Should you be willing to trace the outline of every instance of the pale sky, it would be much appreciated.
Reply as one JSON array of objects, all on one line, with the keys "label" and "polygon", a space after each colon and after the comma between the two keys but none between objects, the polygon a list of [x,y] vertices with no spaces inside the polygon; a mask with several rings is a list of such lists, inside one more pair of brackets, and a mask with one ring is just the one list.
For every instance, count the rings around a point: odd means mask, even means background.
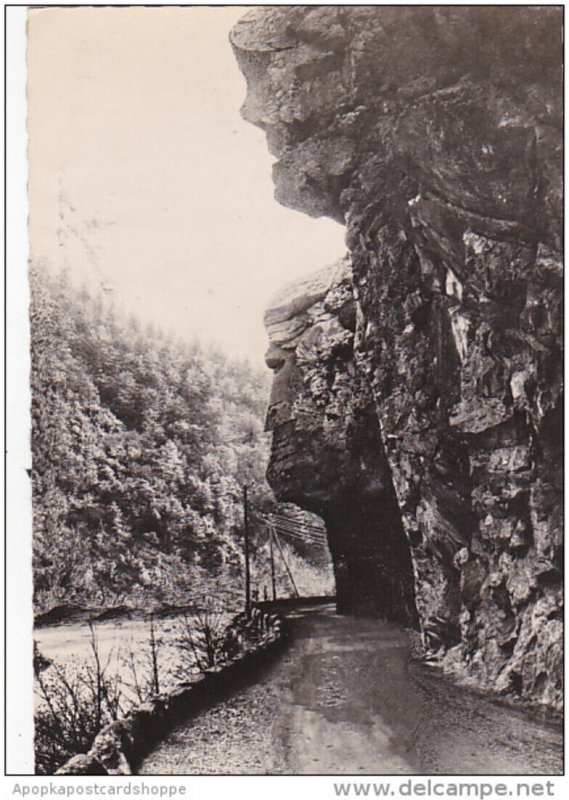
[{"label": "pale sky", "polygon": [[79,284],[85,280],[111,288],[115,303],[177,335],[218,341],[227,352],[260,362],[267,345],[261,318],[269,297],[287,281],[328,264],[345,253],[343,227],[328,219],[313,220],[274,201],[270,157],[263,132],[242,120],[239,111],[245,96],[245,84],[227,39],[230,28],[246,11],[242,8],[103,8],[34,9],[29,12],[28,73],[30,192],[30,234],[32,258],[45,260],[56,269],[66,264]]}]

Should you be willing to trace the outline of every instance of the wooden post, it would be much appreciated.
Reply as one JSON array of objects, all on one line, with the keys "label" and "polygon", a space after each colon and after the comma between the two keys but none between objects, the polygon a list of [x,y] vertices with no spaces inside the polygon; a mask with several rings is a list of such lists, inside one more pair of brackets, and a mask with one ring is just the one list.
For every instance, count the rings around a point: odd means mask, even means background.
[{"label": "wooden post", "polygon": [[274,556],[273,541],[273,532],[271,524],[268,525],[269,539],[270,560],[271,572],[272,591],[273,597],[273,601],[276,601],[277,597],[276,587],[275,570]]},{"label": "wooden post", "polygon": [[290,569],[285,557],[283,549],[276,531],[273,526],[273,532],[277,546],[279,550],[284,564],[289,578],[291,582],[296,597],[300,597],[299,593]]},{"label": "wooden post", "polygon": [[244,484],[243,489],[244,526],[244,543],[245,565],[245,609],[247,618],[250,618],[251,612],[251,598],[250,575],[249,541],[248,510],[247,487]]}]

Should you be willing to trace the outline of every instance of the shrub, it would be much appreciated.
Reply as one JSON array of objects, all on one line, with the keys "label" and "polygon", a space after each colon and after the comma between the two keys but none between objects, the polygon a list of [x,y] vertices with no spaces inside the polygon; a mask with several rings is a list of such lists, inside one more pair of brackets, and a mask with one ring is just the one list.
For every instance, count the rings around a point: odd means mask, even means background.
[{"label": "shrub", "polygon": [[103,667],[101,663],[96,635],[91,625],[91,637],[92,663],[79,666],[72,663],[64,667],[52,662],[49,668],[40,667],[39,658],[34,659],[35,674],[38,699],[35,717],[35,754],[37,774],[52,774],[71,756],[87,751],[99,730],[106,724],[118,718],[123,713],[121,683],[119,675],[107,675],[111,654]]},{"label": "shrub", "polygon": [[189,671],[203,670],[217,665],[227,658],[224,647],[226,636],[226,616],[209,598],[202,608],[191,615],[185,613],[178,623],[178,634],[176,642],[181,658],[181,662],[178,669],[178,675],[183,679]]}]

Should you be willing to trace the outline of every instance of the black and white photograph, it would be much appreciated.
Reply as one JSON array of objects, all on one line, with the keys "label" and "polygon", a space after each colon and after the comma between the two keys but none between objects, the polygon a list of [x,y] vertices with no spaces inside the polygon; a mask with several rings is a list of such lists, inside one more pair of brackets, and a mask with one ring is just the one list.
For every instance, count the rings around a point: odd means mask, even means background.
[{"label": "black and white photograph", "polygon": [[[24,208],[7,210],[7,387],[5,774],[101,782],[187,776],[328,776],[323,796],[464,796],[550,796],[564,770],[563,458],[564,5],[18,5],[25,74],[6,99],[26,107],[20,137],[7,133],[7,165],[16,146],[25,151]],[[310,797],[309,782],[287,789]]]}]

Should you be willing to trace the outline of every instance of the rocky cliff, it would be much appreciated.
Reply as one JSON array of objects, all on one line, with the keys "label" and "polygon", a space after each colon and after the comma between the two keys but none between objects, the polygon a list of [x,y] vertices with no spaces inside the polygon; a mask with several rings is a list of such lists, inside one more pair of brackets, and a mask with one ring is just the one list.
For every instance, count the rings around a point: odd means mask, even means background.
[{"label": "rocky cliff", "polygon": [[267,428],[273,431],[271,459],[267,475],[280,500],[293,502],[321,516],[325,521],[334,568],[338,610],[359,613],[381,613],[408,624],[416,621],[411,559],[380,434],[375,404],[365,376],[359,372],[354,360],[354,341],[356,326],[356,306],[353,294],[350,262],[346,259],[284,289],[275,296],[264,318],[271,344],[265,359],[275,373],[267,418]]},{"label": "rocky cliff", "polygon": [[243,115],[266,131],[269,148],[278,159],[273,171],[278,201],[314,216],[327,215],[345,224],[350,258],[338,271],[291,290],[273,303],[266,320],[272,343],[268,364],[277,371],[269,418],[274,434],[269,478],[277,494],[322,515],[327,523],[342,607],[347,611],[363,605],[392,617],[413,616],[409,574],[413,572],[415,602],[425,645],[437,652],[444,665],[486,687],[552,706],[561,704],[562,627],[562,173],[561,10],[553,7],[294,7],[259,8],[245,16],[232,32],[232,44],[249,86]]}]

